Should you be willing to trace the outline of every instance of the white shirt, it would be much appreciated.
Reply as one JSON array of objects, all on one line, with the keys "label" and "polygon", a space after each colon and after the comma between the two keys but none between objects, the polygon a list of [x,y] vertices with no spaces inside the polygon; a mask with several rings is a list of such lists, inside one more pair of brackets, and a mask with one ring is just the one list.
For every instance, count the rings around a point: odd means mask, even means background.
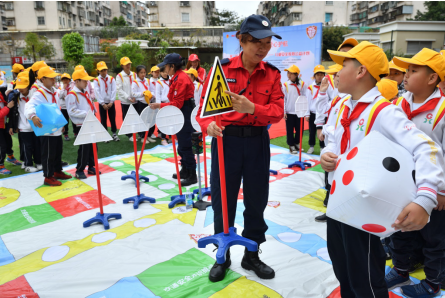
[{"label": "white shirt", "polygon": [[1,71],[0,73],[0,80],[4,81],[3,82],[0,86],[0,88],[7,87],[7,84],[5,76]]},{"label": "white shirt", "polygon": [[200,83],[196,81],[194,81],[194,95],[195,105],[198,106],[200,105],[200,100],[203,88],[203,85]]},{"label": "white shirt", "polygon": [[[368,128],[371,111],[375,104],[384,98],[375,86],[359,99],[357,102],[370,103],[361,114],[359,117],[350,122],[350,141],[347,150],[357,145],[365,136],[366,130],[372,131],[376,130],[392,141],[402,146],[413,155],[415,162],[415,179],[418,190],[417,197],[414,202],[421,206],[430,214],[432,210],[437,204],[437,189],[445,189],[445,176],[443,171],[445,164],[442,149],[431,145],[431,138],[415,127],[415,124],[407,118],[403,111],[398,107],[392,104],[382,109],[375,119],[371,129]],[[341,140],[343,135],[344,129],[340,122],[345,109],[341,109],[336,119],[336,128],[332,137],[329,137],[329,144],[322,150],[321,154],[331,152],[340,156],[341,144]],[[349,107],[351,114],[353,109],[351,97],[342,104]],[[329,180],[331,183],[335,171],[329,173]],[[435,149],[440,154],[435,154],[435,160],[430,157],[433,153]],[[352,129],[356,127],[362,127],[362,129]]]},{"label": "white shirt", "polygon": [[112,77],[108,75],[105,78],[100,75],[98,77],[94,79],[93,84],[94,91],[95,97],[99,104],[101,105],[111,103],[115,102],[117,90],[116,85],[116,80]]},{"label": "white shirt", "polygon": [[145,100],[145,94],[144,96],[143,92],[149,90],[149,83],[147,79],[145,77],[142,81],[138,76],[136,80],[132,82],[132,97],[136,98],[136,100],[146,104],[148,103]]},{"label": "white shirt", "polygon": [[[67,109],[69,116],[73,123],[78,126],[82,125],[85,118],[91,109],[94,113],[96,112],[94,104],[91,99],[88,101],[81,93],[85,94],[89,97],[88,91],[85,93],[75,86],[68,94],[65,99],[66,101]],[[93,110],[88,102],[91,101],[93,108]]]},{"label": "white shirt", "polygon": [[62,87],[62,89],[58,90],[59,96],[59,100],[61,109],[66,109],[66,103],[65,99],[68,93],[68,92],[72,90],[74,86],[74,82],[72,80],[68,85],[66,89]]},{"label": "white shirt", "polygon": [[[60,102],[57,90],[53,87],[49,91],[43,84],[42,87],[35,91],[31,98],[25,106],[25,115],[27,119],[31,120],[35,115],[36,117],[36,112],[35,107],[42,104],[52,103],[52,95],[53,93],[56,99],[56,104],[60,107]],[[55,132],[50,134],[49,136],[60,136],[62,133],[63,126]]]},{"label": "white shirt", "polygon": [[287,114],[291,114],[296,115],[295,107],[295,103],[299,96],[302,95],[306,95],[306,91],[307,89],[304,82],[301,79],[297,87],[295,83],[289,80],[283,84],[282,90],[284,94],[284,113]]},{"label": "white shirt", "polygon": [[20,92],[18,104],[19,120],[18,127],[19,131],[24,132],[33,132],[33,130],[28,120],[25,115],[25,107],[27,102],[23,99],[26,98],[29,100],[29,93],[27,97],[23,96]]},{"label": "white shirt", "polygon": [[129,99],[132,97],[131,94],[131,86],[132,82],[136,79],[136,75],[132,72],[131,71],[129,76],[123,71],[117,75],[116,78],[116,85],[119,101],[120,99],[121,103],[127,105],[132,104]]},{"label": "white shirt", "polygon": [[36,79],[35,83],[32,85],[29,91],[29,96],[32,97],[33,95],[38,89],[43,87],[43,85],[40,80]]},{"label": "white shirt", "polygon": [[318,111],[316,109],[316,105],[317,99],[319,95],[319,91],[320,85],[317,85],[314,81],[308,88],[306,94],[308,101],[308,111],[307,111],[305,116],[310,116],[311,113],[315,113],[314,114]]},{"label": "white shirt", "polygon": [[169,78],[165,79],[161,77],[157,82],[156,93],[156,103],[168,103],[169,101],[168,97],[167,96],[169,92]]},{"label": "white shirt", "polygon": [[149,89],[148,90],[152,93],[153,97],[153,102],[155,102],[156,98],[156,94],[157,84],[158,78],[154,79],[156,78],[151,77],[149,80],[149,86],[148,84]]}]

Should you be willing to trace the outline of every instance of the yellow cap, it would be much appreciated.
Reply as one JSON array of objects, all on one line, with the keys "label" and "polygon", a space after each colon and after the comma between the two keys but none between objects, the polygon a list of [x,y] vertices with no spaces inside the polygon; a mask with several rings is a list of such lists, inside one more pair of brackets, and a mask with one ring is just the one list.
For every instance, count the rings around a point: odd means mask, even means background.
[{"label": "yellow cap", "polygon": [[388,75],[389,70],[387,58],[385,54],[382,49],[375,45],[366,41],[364,41],[359,44],[347,52],[343,52],[328,50],[328,52],[335,63],[342,65],[345,58],[349,58],[358,60],[361,64],[365,66],[370,74],[378,81],[380,81],[380,75]]},{"label": "yellow cap", "polygon": [[82,65],[77,65],[74,70],[76,71],[79,70],[85,70],[84,66]]},{"label": "yellow cap", "polygon": [[29,72],[25,70],[25,71],[20,72],[17,76],[17,78],[24,77],[29,77]]},{"label": "yellow cap", "polygon": [[18,73],[24,70],[24,66],[20,64],[17,64],[17,63],[13,65],[12,68],[12,72],[14,73]]},{"label": "yellow cap", "polygon": [[16,82],[15,88],[13,89],[23,89],[28,87],[29,85],[29,77],[25,75],[23,76],[18,76],[15,82]]},{"label": "yellow cap", "polygon": [[340,50],[342,46],[346,45],[350,45],[354,47],[358,45],[359,43],[356,39],[352,38],[347,38],[349,39],[344,40],[340,46],[338,47],[337,51],[339,51]]},{"label": "yellow cap", "polygon": [[327,75],[328,74],[334,74],[339,72],[343,67],[344,66],[337,64],[335,64],[331,66],[326,70]]},{"label": "yellow cap", "polygon": [[413,64],[416,65],[426,66],[430,67],[433,71],[437,73],[441,81],[444,81],[445,77],[445,59],[437,52],[433,50],[427,48],[423,48],[423,49],[411,58],[394,57],[393,62],[398,66],[403,68],[408,69],[409,65]]},{"label": "yellow cap", "polygon": [[32,66],[32,71],[36,72],[37,71],[44,67],[48,66],[47,65],[45,61],[39,61],[35,62]]},{"label": "yellow cap", "polygon": [[6,74],[6,72],[5,71],[1,71],[1,73]]},{"label": "yellow cap", "polygon": [[148,103],[146,104],[150,104],[150,100],[152,99],[152,93],[148,90],[144,91],[143,93],[145,97],[145,101]]},{"label": "yellow cap", "polygon": [[96,68],[98,69],[96,70],[102,71],[100,70],[108,69],[106,63],[103,61],[99,61],[101,62],[98,62]]},{"label": "yellow cap", "polygon": [[445,50],[441,50],[440,53],[441,55],[445,57]]},{"label": "yellow cap", "polygon": [[396,81],[388,79],[381,79],[376,85],[382,96],[389,100],[393,98],[398,95],[398,85]]},{"label": "yellow cap", "polygon": [[161,69],[156,65],[151,68],[150,73],[152,73]]},{"label": "yellow cap", "polygon": [[27,68],[24,70],[29,72],[31,69],[32,71],[32,66]]},{"label": "yellow cap", "polygon": [[284,70],[287,71],[291,73],[293,73],[300,74],[300,70],[296,65],[292,65],[287,69]]},{"label": "yellow cap", "polygon": [[40,79],[44,77],[53,78],[54,78],[60,75],[59,73],[54,72],[54,71],[51,67],[47,66],[40,69],[38,75],[38,79]]},{"label": "yellow cap", "polygon": [[407,71],[405,68],[399,67],[398,66],[394,64],[393,60],[392,60],[388,63],[389,65],[389,69],[395,69],[400,71],[404,73],[408,72]]},{"label": "yellow cap", "polygon": [[318,65],[316,66],[315,67],[313,73],[315,74],[319,72],[321,72],[325,73],[326,71],[323,65]]},{"label": "yellow cap", "polygon": [[87,72],[84,70],[77,70],[73,73],[72,77],[74,81],[79,80],[85,80],[90,81],[88,80],[93,80],[94,78],[89,76]]},{"label": "yellow cap", "polygon": [[71,76],[67,73],[63,73],[61,76],[61,80],[62,79],[66,78],[71,80]]},{"label": "yellow cap", "polygon": [[193,68],[191,68],[185,71],[184,72],[188,74],[192,74],[196,77],[194,78],[198,78],[198,72]]},{"label": "yellow cap", "polygon": [[2,80],[0,80],[0,85],[3,84],[4,81]]},{"label": "yellow cap", "polygon": [[130,63],[132,63],[130,59],[127,57],[122,57],[120,60],[120,65],[126,65]]}]

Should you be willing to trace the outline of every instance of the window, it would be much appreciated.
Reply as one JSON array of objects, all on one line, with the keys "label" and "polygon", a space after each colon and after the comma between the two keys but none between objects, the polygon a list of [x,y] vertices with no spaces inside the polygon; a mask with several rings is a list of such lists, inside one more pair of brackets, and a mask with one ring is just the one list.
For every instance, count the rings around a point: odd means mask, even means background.
[{"label": "window", "polygon": [[62,19],[63,18],[59,17],[59,24],[61,27],[62,23]]},{"label": "window", "polygon": [[6,18],[6,26],[15,26],[15,18]]},{"label": "window", "polygon": [[180,1],[180,6],[190,6],[190,1]]},{"label": "window", "polygon": [[70,18],[69,20],[68,18],[68,27],[71,28],[72,27],[71,22]]},{"label": "window", "polygon": [[65,27],[65,18],[61,19],[63,20],[63,27]]},{"label": "window", "polygon": [[182,34],[183,32],[182,36],[185,37],[190,37],[190,31],[183,31]]},{"label": "window", "polygon": [[335,1],[326,1],[326,5],[333,5],[333,2]]},{"label": "window", "polygon": [[4,2],[4,9],[7,10],[14,10],[14,7],[13,2]]},{"label": "window", "polygon": [[332,20],[333,13],[325,13],[325,20],[326,24],[327,22],[331,22]]},{"label": "window", "polygon": [[38,18],[37,16],[38,24],[39,25],[45,25],[45,18],[43,16],[39,16]]},{"label": "window", "polygon": [[127,13],[127,19],[132,20],[132,15],[129,13]]},{"label": "window", "polygon": [[80,27],[83,27],[83,25],[81,21],[80,23]]},{"label": "window", "polygon": [[372,13],[378,11],[379,5],[376,5],[370,8],[369,9],[369,13]]},{"label": "window", "polygon": [[24,56],[23,52],[25,48],[16,48],[16,56]]},{"label": "window", "polygon": [[[383,51],[390,51],[391,47],[391,44],[394,42],[384,42],[386,43],[382,43],[382,47]],[[394,48],[393,51],[394,53]]]},{"label": "window", "polygon": [[182,13],[182,22],[190,22],[189,15],[189,13]]},{"label": "window", "polygon": [[408,41],[407,44],[407,54],[415,54],[417,53],[424,48],[427,48],[432,49],[432,41]]}]

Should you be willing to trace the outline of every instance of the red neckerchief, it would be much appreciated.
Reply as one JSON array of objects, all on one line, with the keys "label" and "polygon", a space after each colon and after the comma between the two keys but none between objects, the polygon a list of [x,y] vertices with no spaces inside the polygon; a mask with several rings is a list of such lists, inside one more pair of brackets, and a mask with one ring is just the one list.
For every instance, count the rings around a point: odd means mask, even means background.
[{"label": "red neckerchief", "polygon": [[299,96],[301,95],[300,92],[299,88],[298,88],[297,84],[291,83],[292,86],[295,86],[298,92]]},{"label": "red neckerchief", "polygon": [[104,81],[105,85],[105,92],[108,93],[108,87],[107,83],[108,77],[105,79],[102,77],[100,78]]},{"label": "red neckerchief", "polygon": [[332,109],[341,99],[341,97],[339,96],[337,96],[332,100],[331,105],[327,113],[326,124],[329,118],[330,113]]},{"label": "red neckerchief", "polygon": [[141,80],[142,85],[144,86],[145,90],[148,90],[148,86],[146,86],[145,82],[146,84],[146,80]]},{"label": "red neckerchief", "polygon": [[87,91],[85,91],[85,93],[80,92],[81,95],[85,97],[92,111],[94,112],[94,107],[90,99]]},{"label": "red neckerchief", "polygon": [[56,96],[55,98],[56,92],[52,93],[47,89],[45,88],[41,88],[43,89],[48,93],[51,95],[52,95],[52,103],[57,103]]},{"label": "red neckerchief", "polygon": [[311,99],[313,100],[317,98],[319,92],[320,86],[316,85],[313,85],[313,88],[314,86],[317,90],[315,96]]},{"label": "red neckerchief", "polygon": [[21,99],[25,101],[27,103],[29,100],[29,98],[27,97],[22,97]]},{"label": "red neckerchief", "polygon": [[410,106],[408,102],[405,100],[403,100],[401,106],[408,118],[410,120],[419,114],[426,111],[433,110],[437,105],[440,99],[440,97],[438,98],[434,98],[430,100],[419,108],[411,112]]},{"label": "red neckerchief", "polygon": [[341,154],[343,154],[347,149],[350,142],[350,123],[355,119],[357,119],[366,108],[369,104],[370,103],[365,103],[359,102],[353,110],[350,116],[348,117],[350,109],[346,104],[345,106],[341,121],[341,125],[343,126],[344,130],[341,141]]}]

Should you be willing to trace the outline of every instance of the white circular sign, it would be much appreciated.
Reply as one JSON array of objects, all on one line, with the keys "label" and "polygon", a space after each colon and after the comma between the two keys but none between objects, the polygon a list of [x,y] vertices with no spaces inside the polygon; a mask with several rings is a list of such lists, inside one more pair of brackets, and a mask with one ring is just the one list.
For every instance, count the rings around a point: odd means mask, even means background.
[{"label": "white circular sign", "polygon": [[198,106],[194,108],[191,114],[191,123],[193,127],[197,132],[201,132],[201,128],[199,124],[196,120],[196,118],[198,111],[199,107]]},{"label": "white circular sign", "polygon": [[154,110],[152,109],[148,106],[142,112],[140,116],[144,123],[146,124],[147,128],[149,128],[153,127],[156,123],[156,116],[159,110],[157,109]]},{"label": "white circular sign", "polygon": [[184,116],[180,109],[174,106],[169,105],[159,110],[156,117],[156,124],[159,130],[163,133],[169,135],[176,135],[182,128],[184,124]]}]

